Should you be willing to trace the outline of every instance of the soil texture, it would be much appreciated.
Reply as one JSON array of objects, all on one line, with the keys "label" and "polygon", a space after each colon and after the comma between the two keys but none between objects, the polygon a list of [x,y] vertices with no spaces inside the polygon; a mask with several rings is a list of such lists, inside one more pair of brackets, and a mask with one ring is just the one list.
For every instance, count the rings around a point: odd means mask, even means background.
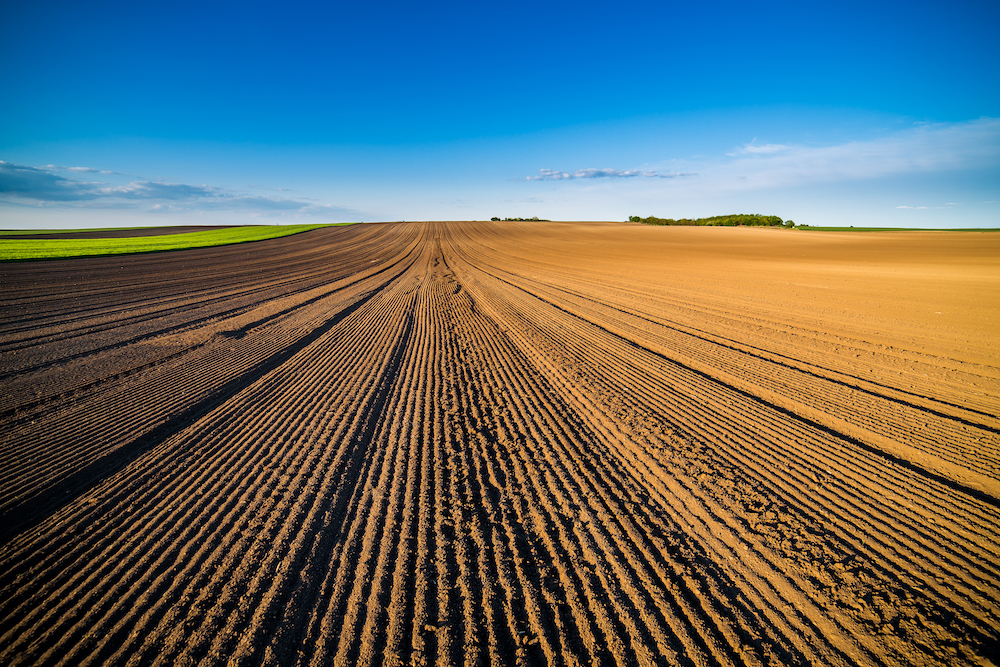
[{"label": "soil texture", "polygon": [[812,234],[785,230],[651,227],[633,224],[452,222],[339,226],[252,244],[151,254],[0,265],[0,657],[4,665],[425,665],[987,665],[997,657],[1000,604],[1000,235],[965,233]]}]

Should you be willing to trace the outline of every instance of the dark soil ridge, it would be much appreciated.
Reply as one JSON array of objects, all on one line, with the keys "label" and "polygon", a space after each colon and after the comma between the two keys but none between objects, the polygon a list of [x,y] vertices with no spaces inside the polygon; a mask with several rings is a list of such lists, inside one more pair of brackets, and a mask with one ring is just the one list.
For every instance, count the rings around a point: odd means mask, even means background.
[{"label": "dark soil ridge", "polygon": [[129,229],[115,229],[88,231],[79,231],[26,234],[10,234],[5,230],[0,230],[0,239],[20,240],[41,239],[63,240],[90,239],[132,238],[190,233],[230,228],[237,225],[211,225],[197,226],[187,225],[185,226],[170,226]]},{"label": "dark soil ridge", "polygon": [[358,664],[881,665],[974,666],[995,652],[1000,623],[1000,494],[983,495],[962,480],[1000,481],[1000,374],[992,326],[1000,238],[959,235],[808,235],[729,230],[735,242],[720,251],[705,228],[514,222],[401,224],[336,228],[262,242],[251,253],[235,245],[145,256],[11,264],[0,270],[0,385],[0,664],[46,664]]}]

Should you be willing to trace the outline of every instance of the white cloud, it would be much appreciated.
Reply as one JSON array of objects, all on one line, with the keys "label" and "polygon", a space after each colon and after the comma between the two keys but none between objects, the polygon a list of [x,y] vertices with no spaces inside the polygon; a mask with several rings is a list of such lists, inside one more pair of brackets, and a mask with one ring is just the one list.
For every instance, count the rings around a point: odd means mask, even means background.
[{"label": "white cloud", "polygon": [[697,176],[699,174],[696,172],[681,172],[669,173],[671,172],[664,173],[650,172],[643,175],[646,176],[650,176],[667,179],[687,177],[693,176]]},{"label": "white cloud", "polygon": [[778,153],[788,150],[790,146],[782,144],[756,144],[756,137],[753,141],[738,148],[736,152],[728,153],[729,156],[734,157],[741,154],[762,155]]},{"label": "white cloud", "polygon": [[896,206],[897,209],[911,209],[918,210],[941,209],[946,210],[950,209],[954,206],[961,206],[961,204],[952,202],[939,206],[907,206],[909,205]]},{"label": "white cloud", "polygon": [[106,175],[128,175],[113,171],[105,170],[101,170],[90,167],[71,167],[49,164],[39,168],[48,171],[66,171],[80,173],[96,173]]},{"label": "white cloud", "polygon": [[543,181],[582,179],[615,178],[631,178],[639,176],[649,178],[672,178],[696,175],[692,173],[660,173],[655,171],[627,170],[586,168],[568,172],[540,168],[538,176],[528,176],[523,180],[532,181]]},{"label": "white cloud", "polygon": [[580,169],[573,172],[572,178],[627,178],[642,175],[642,172],[638,170],[629,170],[599,169],[590,168],[586,169]]},{"label": "white cloud", "polygon": [[786,145],[776,144],[766,144],[764,145],[748,144],[743,147],[743,152],[753,154],[769,154],[781,152],[788,150],[790,147]]},{"label": "white cloud", "polygon": [[965,123],[926,124],[868,141],[853,141],[831,146],[777,145],[756,146],[752,143],[744,146],[728,160],[717,160],[697,168],[703,176],[699,181],[716,188],[741,190],[795,186],[813,183],[871,179],[907,173],[983,168],[1000,164],[1000,119],[983,118]]},{"label": "white cloud", "polygon": [[659,182],[657,193],[673,188],[687,196],[717,196],[731,193],[792,187],[824,183],[870,180],[900,175],[1000,167],[1000,118],[980,118],[971,122],[923,124],[870,140],[860,140],[825,146],[774,143],[758,144],[755,139],[724,155],[670,160],[660,164],[671,166],[669,170],[651,170],[581,169],[572,172],[542,169],[537,176],[525,177],[529,181],[556,181],[586,178],[600,178],[654,182],[637,176],[667,179],[698,175],[698,178],[670,184]]},{"label": "white cloud", "polygon": [[94,193],[92,184],[86,183],[63,177],[46,168],[37,168],[0,161],[0,199],[24,199],[51,202],[60,202],[83,201],[95,199],[98,195]]},{"label": "white cloud", "polygon": [[574,178],[569,173],[556,171],[548,169],[539,169],[539,176],[529,176],[525,177],[525,180],[561,180]]},{"label": "white cloud", "polygon": [[294,217],[331,216],[359,216],[358,212],[351,209],[299,199],[249,195],[208,185],[192,185],[159,181],[134,181],[121,185],[82,181],[53,173],[57,170],[78,173],[106,173],[92,168],[66,168],[49,165],[37,168],[0,161],[0,203],[27,206],[57,206],[92,209],[144,209],[151,212],[255,211],[262,215],[289,215]]}]

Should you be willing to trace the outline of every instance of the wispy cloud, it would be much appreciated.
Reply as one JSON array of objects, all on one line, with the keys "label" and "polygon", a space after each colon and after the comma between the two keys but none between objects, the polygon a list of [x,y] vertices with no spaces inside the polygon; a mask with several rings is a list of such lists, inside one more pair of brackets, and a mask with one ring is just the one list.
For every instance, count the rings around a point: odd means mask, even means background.
[{"label": "wispy cloud", "polygon": [[644,177],[649,178],[672,178],[695,175],[690,173],[661,173],[653,171],[585,168],[569,172],[547,169],[540,169],[538,175],[524,177],[528,181],[547,181],[581,179],[622,178]]},{"label": "wispy cloud", "polygon": [[106,175],[127,175],[122,173],[106,170],[101,170],[90,167],[70,167],[69,166],[51,165],[42,166],[41,169],[51,171],[66,171],[80,173],[94,173]]},{"label": "wispy cloud", "polygon": [[925,124],[869,141],[854,141],[828,146],[781,145],[773,144],[758,145],[753,141],[726,155],[731,159],[716,160],[698,167],[704,178],[698,180],[715,187],[741,190],[784,187],[816,183],[871,179],[909,173],[983,168],[1000,164],[1000,119],[982,118],[971,122],[957,123]]},{"label": "wispy cloud", "polygon": [[164,182],[142,181],[134,181],[126,185],[95,188],[103,197],[118,198],[129,200],[150,200],[187,201],[221,199],[227,198],[227,193],[217,188],[204,185],[199,186]]},{"label": "wispy cloud", "polygon": [[792,147],[782,144],[757,144],[757,138],[739,148],[734,152],[726,154],[733,157],[743,154],[756,155],[765,155],[779,153],[789,150]]},{"label": "wispy cloud", "polygon": [[940,206],[916,206],[902,205],[894,207],[897,209],[928,210],[933,209],[950,209],[955,206],[959,206],[962,204],[951,202],[953,203],[946,203]]},{"label": "wispy cloud", "polygon": [[[814,184],[876,179],[906,174],[996,168],[1000,163],[1000,118],[982,118],[972,121],[956,123],[921,124],[874,139],[851,141],[833,145],[817,146],[786,143],[759,143],[755,138],[725,154],[666,160],[660,164],[671,168],[655,170],[580,169],[572,172],[547,169],[540,170],[538,175],[525,177],[525,181],[557,181],[577,179],[598,179],[644,181],[647,188],[682,188],[687,195],[714,196],[731,192],[783,188]],[[653,187],[653,179],[676,179],[690,176],[698,178],[670,183],[660,181]]]},{"label": "wispy cloud", "polygon": [[119,185],[79,180],[62,176],[55,171],[67,171],[75,173],[112,173],[84,167],[76,168],[47,166],[33,167],[0,161],[0,203],[34,206],[69,206],[79,208],[105,208],[109,209],[142,208],[154,213],[179,213],[197,211],[247,211],[258,215],[287,214],[298,216],[357,216],[358,212],[348,208],[302,200],[246,194],[208,185],[195,185],[158,181],[138,180]]},{"label": "wispy cloud", "polygon": [[0,161],[0,197],[33,200],[41,202],[64,202],[93,200],[100,195],[93,192],[94,185],[63,177],[46,168],[37,168]]}]

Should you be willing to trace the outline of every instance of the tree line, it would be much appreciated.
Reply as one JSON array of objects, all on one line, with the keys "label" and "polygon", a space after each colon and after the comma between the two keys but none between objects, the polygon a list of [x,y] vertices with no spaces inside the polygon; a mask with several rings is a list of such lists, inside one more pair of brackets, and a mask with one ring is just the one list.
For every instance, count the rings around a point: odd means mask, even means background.
[{"label": "tree line", "polygon": [[769,216],[758,214],[734,214],[694,219],[665,219],[652,216],[644,218],[637,216],[629,216],[629,222],[637,222],[645,224],[665,226],[758,226],[795,228],[795,223],[791,220],[784,220],[777,216]]}]

